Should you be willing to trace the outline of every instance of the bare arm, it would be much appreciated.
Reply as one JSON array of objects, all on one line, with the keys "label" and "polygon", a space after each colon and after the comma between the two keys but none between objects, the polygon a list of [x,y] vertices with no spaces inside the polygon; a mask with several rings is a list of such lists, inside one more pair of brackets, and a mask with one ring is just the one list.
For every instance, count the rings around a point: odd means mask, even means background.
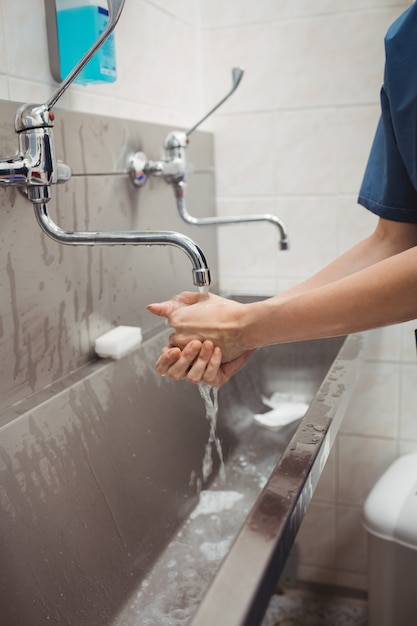
[{"label": "bare arm", "polygon": [[[213,295],[205,298],[195,294],[182,294],[172,301],[149,307],[152,312],[167,316],[170,324],[175,330],[171,340],[182,348],[192,339],[208,339],[222,350],[223,365],[219,365],[218,352],[213,362],[206,351],[191,379],[194,383],[203,378],[212,384],[222,384],[243,365],[234,359],[247,359],[254,348],[269,344],[345,334],[417,318],[417,231],[417,225],[400,223],[380,219],[375,232],[314,276],[289,291],[264,301],[248,305],[241,305]],[[168,351],[157,362],[157,371],[180,378],[186,374],[193,361],[182,358],[181,363],[177,362],[178,357]],[[228,372],[220,371],[228,361]],[[204,372],[209,372],[208,380]]]},{"label": "bare arm", "polygon": [[417,318],[417,246],[405,251],[356,272],[339,280],[300,293],[296,292],[285,297],[278,296],[261,303],[255,303],[247,308],[240,323],[242,327],[242,345],[247,349],[264,346],[269,344],[341,335],[397,323]]},{"label": "bare arm", "polygon": [[283,296],[297,294],[338,280],[417,245],[417,224],[394,222],[380,218],[373,233],[310,278],[284,293]]}]

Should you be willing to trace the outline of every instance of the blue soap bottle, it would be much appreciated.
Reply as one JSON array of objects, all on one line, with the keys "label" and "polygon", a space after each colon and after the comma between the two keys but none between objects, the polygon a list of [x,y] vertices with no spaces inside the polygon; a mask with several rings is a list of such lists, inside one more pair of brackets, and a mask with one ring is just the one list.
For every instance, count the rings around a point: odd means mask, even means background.
[{"label": "blue soap bottle", "polygon": [[[108,12],[106,0],[56,0],[56,10],[58,45],[61,80],[65,78],[86,52],[102,33],[108,21]],[[117,79],[114,32],[112,33],[73,82],[84,84],[104,82],[113,82]]]}]

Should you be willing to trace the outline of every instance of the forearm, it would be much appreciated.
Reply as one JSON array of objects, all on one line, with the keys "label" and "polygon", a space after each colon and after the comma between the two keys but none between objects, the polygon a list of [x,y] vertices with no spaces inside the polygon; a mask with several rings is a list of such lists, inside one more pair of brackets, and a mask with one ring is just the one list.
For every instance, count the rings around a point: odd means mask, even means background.
[{"label": "forearm", "polygon": [[350,275],[392,256],[402,252],[417,244],[417,225],[393,222],[380,218],[374,232],[310,278],[281,294],[282,297],[292,296],[330,283]]},{"label": "forearm", "polygon": [[270,344],[341,335],[406,321],[417,317],[417,246],[401,253],[375,263],[350,275],[302,292],[289,293],[285,298],[279,296],[247,306],[243,313],[241,337],[243,346],[250,349]]},{"label": "forearm", "polygon": [[270,344],[341,335],[417,318],[417,224],[402,224],[380,219],[373,235],[359,244],[305,283],[285,293],[263,301],[251,304],[240,304],[212,294],[202,296],[194,292],[185,292],[167,302],[149,305],[149,310],[158,315],[166,316],[174,331],[170,338],[171,344],[184,348],[192,339],[209,340],[221,349],[223,362],[230,362],[252,349]]}]

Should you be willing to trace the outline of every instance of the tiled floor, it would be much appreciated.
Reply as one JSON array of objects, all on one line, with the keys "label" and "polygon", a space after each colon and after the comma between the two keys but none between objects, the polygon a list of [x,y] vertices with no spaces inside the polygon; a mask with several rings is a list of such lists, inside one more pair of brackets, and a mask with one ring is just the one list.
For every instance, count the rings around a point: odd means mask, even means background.
[{"label": "tiled floor", "polygon": [[315,593],[297,590],[292,590],[273,596],[263,622],[261,626],[367,626],[368,622],[367,615],[367,603],[364,599],[336,596],[326,593]]}]

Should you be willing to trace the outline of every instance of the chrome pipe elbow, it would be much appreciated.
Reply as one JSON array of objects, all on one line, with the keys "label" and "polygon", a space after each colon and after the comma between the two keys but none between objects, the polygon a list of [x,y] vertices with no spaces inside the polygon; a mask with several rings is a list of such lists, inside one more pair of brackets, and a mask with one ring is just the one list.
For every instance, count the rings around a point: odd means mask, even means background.
[{"label": "chrome pipe elbow", "polygon": [[[195,242],[185,235],[172,231],[70,231],[64,230],[51,219],[47,209],[47,196],[44,201],[32,198],[36,218],[41,229],[52,239],[62,244],[71,245],[158,245],[163,246],[170,245],[181,249],[188,257],[192,264],[193,284],[198,287],[209,287],[211,283],[211,274],[203,252]],[[47,193],[49,188],[45,188]]]},{"label": "chrome pipe elbow", "polygon": [[177,203],[178,212],[183,220],[190,224],[197,226],[207,226],[234,225],[242,223],[259,222],[267,221],[277,227],[280,235],[279,242],[280,251],[289,249],[289,242],[287,228],[283,221],[274,214],[256,214],[231,217],[211,217],[197,218],[189,214],[186,207],[185,196],[185,182],[181,181],[174,184],[174,191]]}]

